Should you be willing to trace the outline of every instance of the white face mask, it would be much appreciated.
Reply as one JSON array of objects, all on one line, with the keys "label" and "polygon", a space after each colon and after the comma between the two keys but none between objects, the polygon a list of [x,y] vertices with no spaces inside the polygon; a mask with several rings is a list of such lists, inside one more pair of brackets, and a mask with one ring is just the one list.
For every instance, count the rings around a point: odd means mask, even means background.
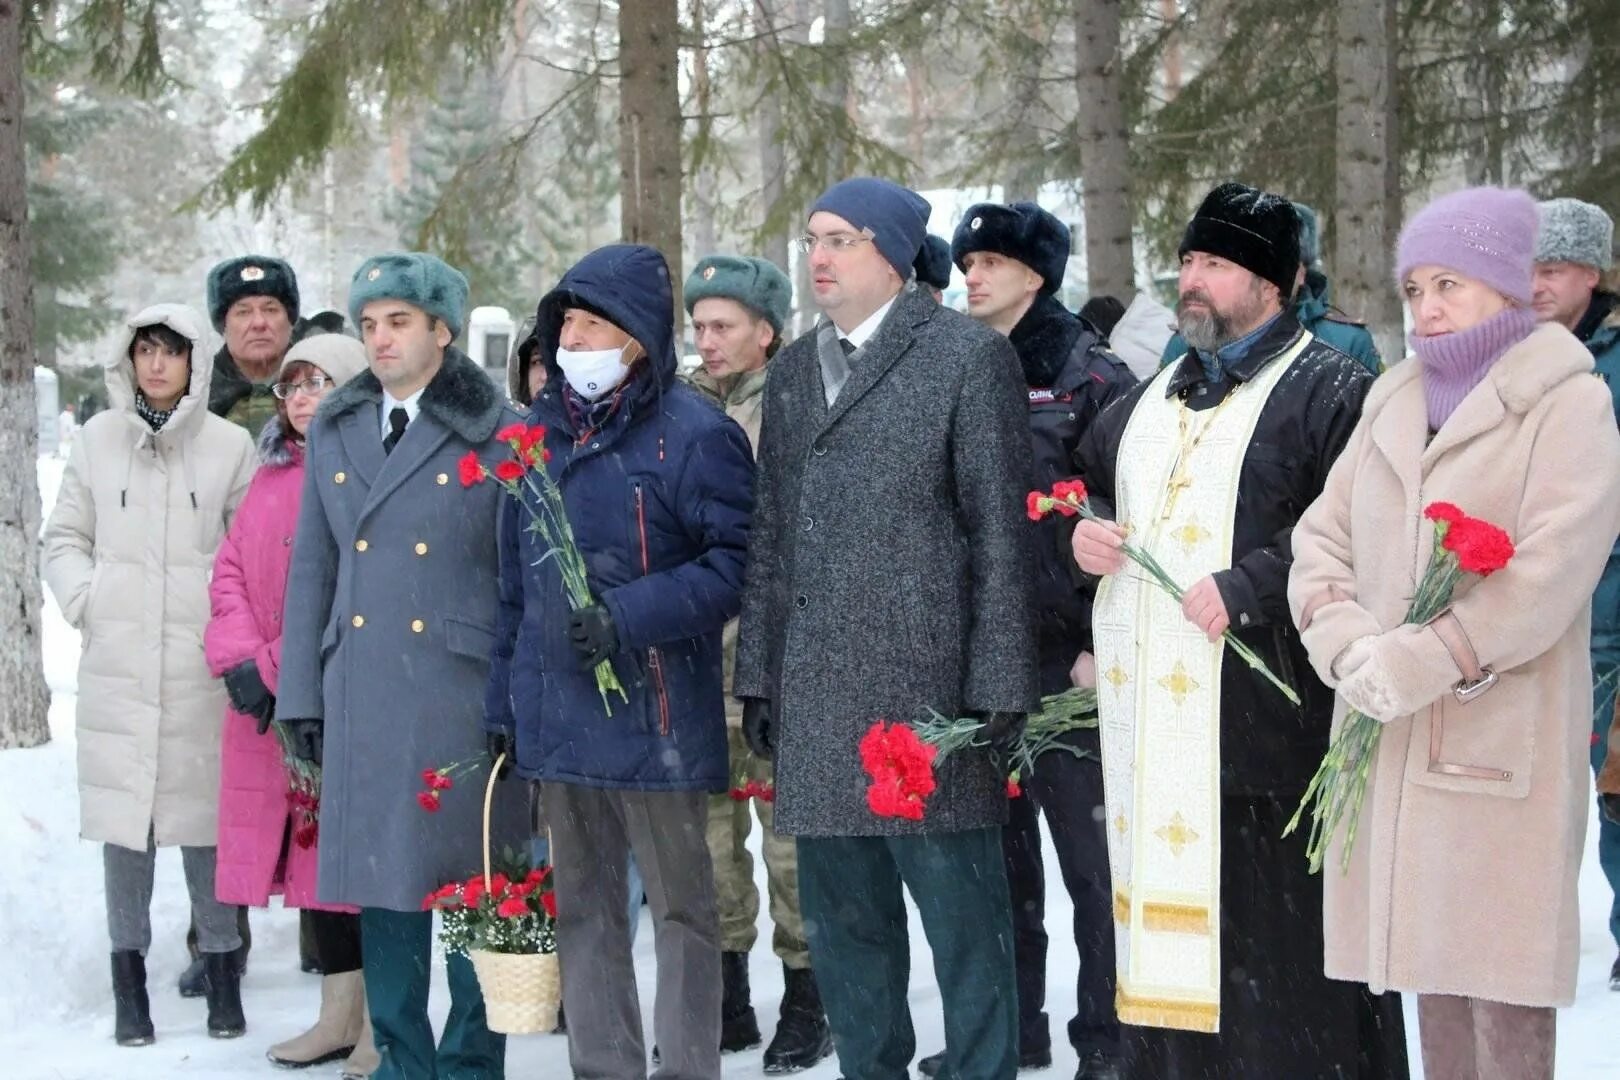
[{"label": "white face mask", "polygon": [[556,354],[557,361],[569,385],[584,398],[594,402],[617,387],[627,375],[629,368],[623,361],[624,346],[617,348],[600,350],[572,351],[559,347]]}]

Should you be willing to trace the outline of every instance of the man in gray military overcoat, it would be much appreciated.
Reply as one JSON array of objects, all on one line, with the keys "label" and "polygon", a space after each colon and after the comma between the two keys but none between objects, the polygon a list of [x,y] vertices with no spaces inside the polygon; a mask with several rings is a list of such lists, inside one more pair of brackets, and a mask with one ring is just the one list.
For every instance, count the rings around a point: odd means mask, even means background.
[{"label": "man in gray military overcoat", "polygon": [[[947,1050],[941,1077],[1010,1080],[1017,1068],[1015,992],[1008,893],[999,830],[1007,818],[1005,753],[1037,701],[1036,659],[1029,603],[1029,533],[1023,505],[1031,455],[1024,381],[1008,339],[935,301],[911,276],[930,208],[919,195],[886,181],[859,177],[836,184],[815,203],[800,248],[806,251],[822,323],[779,353],[766,386],[753,527],[734,684],[750,746],[775,760],[775,829],[797,837],[801,900],[814,964],[844,1075],[869,1080],[906,1078],[916,1048],[906,998],[910,959],[902,883],[916,902],[929,940],[944,1007]],[[878,816],[868,806],[858,743],[874,720],[919,720],[930,707],[950,716],[981,716],[994,749],[963,750],[942,765],[921,822]]]},{"label": "man in gray military overcoat", "polygon": [[[318,887],[321,901],[360,906],[366,992],[382,1064],[374,1080],[497,1080],[504,1075],[504,1038],[489,1033],[477,980],[466,957],[449,957],[450,1014],[437,1049],[427,1012],[433,916],[421,908],[426,894],[449,880],[466,878],[480,863],[482,791],[488,777],[481,715],[498,594],[497,519],[502,490],[493,483],[462,487],[457,460],[472,450],[488,465],[511,454],[494,432],[517,418],[486,374],[451,344],[462,328],[468,289],[464,276],[432,255],[407,253],[377,256],[362,263],[351,284],[350,313],[365,342],[370,369],[327,397],[309,429],[305,486],[287,593],[278,710],[306,757],[323,762]],[[415,802],[424,770],[466,761],[480,763],[442,796],[442,810],[427,814]],[[524,833],[520,794],[503,784],[500,837],[515,843]]]}]

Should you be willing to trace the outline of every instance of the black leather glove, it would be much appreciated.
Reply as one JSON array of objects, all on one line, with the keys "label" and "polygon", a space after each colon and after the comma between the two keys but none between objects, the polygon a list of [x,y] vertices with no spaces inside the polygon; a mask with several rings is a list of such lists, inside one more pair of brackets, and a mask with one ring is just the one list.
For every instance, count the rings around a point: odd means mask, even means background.
[{"label": "black leather glove", "polygon": [[742,730],[746,743],[754,754],[764,759],[770,759],[773,755],[773,709],[770,700],[759,698],[743,698]]},{"label": "black leather glove", "polygon": [[233,709],[239,713],[256,718],[258,734],[266,733],[274,711],[275,699],[262,679],[255,660],[249,659],[224,673],[223,679],[224,685]]},{"label": "black leather glove", "polygon": [[1022,739],[1027,721],[1027,715],[1022,713],[992,711],[982,715],[983,728],[982,733],[993,751],[1005,760],[1010,757]]},{"label": "black leather glove", "polygon": [[612,655],[618,649],[618,635],[609,611],[605,606],[598,604],[575,611],[570,615],[568,627],[569,640],[580,659],[583,670],[591,670]]},{"label": "black leather glove", "polygon": [[294,754],[302,760],[318,766],[322,764],[324,722],[316,719],[300,718],[280,720],[290,733]]},{"label": "black leather glove", "polygon": [[503,731],[491,731],[486,733],[486,750],[492,764],[504,755],[504,759],[496,770],[496,780],[503,780],[510,774],[515,760],[516,752],[516,741],[513,735]]},{"label": "black leather glove", "polygon": [[1600,806],[1602,815],[1615,825],[1620,825],[1620,794],[1600,794]]}]

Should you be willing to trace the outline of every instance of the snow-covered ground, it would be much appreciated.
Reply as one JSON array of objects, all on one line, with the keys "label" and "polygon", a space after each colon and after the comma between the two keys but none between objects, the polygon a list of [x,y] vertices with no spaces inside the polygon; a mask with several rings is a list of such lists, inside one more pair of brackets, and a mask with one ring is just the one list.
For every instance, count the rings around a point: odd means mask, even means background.
[{"label": "snow-covered ground", "polygon": [[[0,752],[0,940],[0,1076],[8,1080],[159,1080],[282,1076],[263,1057],[265,1047],[298,1031],[314,1018],[319,980],[297,971],[296,914],[278,909],[253,912],[254,947],[243,993],[249,1031],[241,1040],[213,1041],[204,1033],[205,1003],[180,999],[173,987],[183,965],[187,902],[177,851],[160,854],[153,910],[154,943],[148,960],[156,1044],[127,1050],[114,1045],[99,846],[78,840],[73,718],[79,638],[48,599],[45,624],[45,669],[52,692],[52,742],[44,748]],[[1580,881],[1584,928],[1578,1001],[1559,1017],[1558,1080],[1610,1080],[1620,1076],[1620,996],[1605,989],[1614,952],[1603,921],[1608,899],[1590,836]],[[1073,1075],[1076,1060],[1062,1039],[1063,1025],[1073,1012],[1076,954],[1062,936],[1072,917],[1053,859],[1049,855],[1048,922],[1052,935],[1047,1002],[1058,1044],[1053,1079]],[[565,1042],[558,1036],[533,1036],[509,1039],[507,1074],[515,1080],[561,1080],[569,1075]],[[913,935],[914,962],[910,995],[921,1054],[943,1046],[939,999],[921,932]],[[751,956],[754,1003],[768,1037],[782,990],[781,970],[769,950],[768,914],[762,912],[761,942]],[[650,1032],[654,959],[649,925],[643,925],[635,948],[646,1030]],[[762,1076],[758,1050],[726,1058],[725,1077],[746,1080]],[[60,478],[61,461],[41,459],[40,478],[48,511]],[[432,999],[436,1020],[441,1021],[449,1003],[440,966]],[[808,1080],[831,1080],[839,1071],[831,1059],[805,1075]],[[1416,1024],[1408,1002],[1408,1027],[1417,1077]],[[322,1067],[302,1075],[332,1075],[336,1069]]]}]

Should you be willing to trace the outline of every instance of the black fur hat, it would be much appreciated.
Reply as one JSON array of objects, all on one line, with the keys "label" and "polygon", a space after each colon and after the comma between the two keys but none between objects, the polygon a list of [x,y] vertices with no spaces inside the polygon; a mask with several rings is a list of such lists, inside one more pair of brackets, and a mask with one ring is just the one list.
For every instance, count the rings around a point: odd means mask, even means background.
[{"label": "black fur hat", "polygon": [[951,258],[960,270],[967,255],[979,251],[988,251],[1020,261],[1043,278],[1042,294],[1054,294],[1062,284],[1071,248],[1070,229],[1053,215],[1033,202],[1018,202],[1008,205],[981,202],[969,208],[955,232],[951,247]]},{"label": "black fur hat", "polygon": [[1301,257],[1300,221],[1291,202],[1283,197],[1235,182],[1226,182],[1208,193],[1187,228],[1177,254],[1198,251],[1230,260],[1277,286],[1284,303],[1291,297]]},{"label": "black fur hat", "polygon": [[206,288],[209,314],[216,332],[224,333],[226,313],[236,301],[248,296],[263,295],[277,299],[286,310],[289,323],[296,324],[299,317],[299,292],[295,273],[285,261],[270,256],[248,255],[219,262],[208,273]]},{"label": "black fur hat", "polygon": [[940,290],[946,289],[950,283],[952,258],[950,246],[942,237],[928,233],[914,263],[917,280],[921,283]]}]

